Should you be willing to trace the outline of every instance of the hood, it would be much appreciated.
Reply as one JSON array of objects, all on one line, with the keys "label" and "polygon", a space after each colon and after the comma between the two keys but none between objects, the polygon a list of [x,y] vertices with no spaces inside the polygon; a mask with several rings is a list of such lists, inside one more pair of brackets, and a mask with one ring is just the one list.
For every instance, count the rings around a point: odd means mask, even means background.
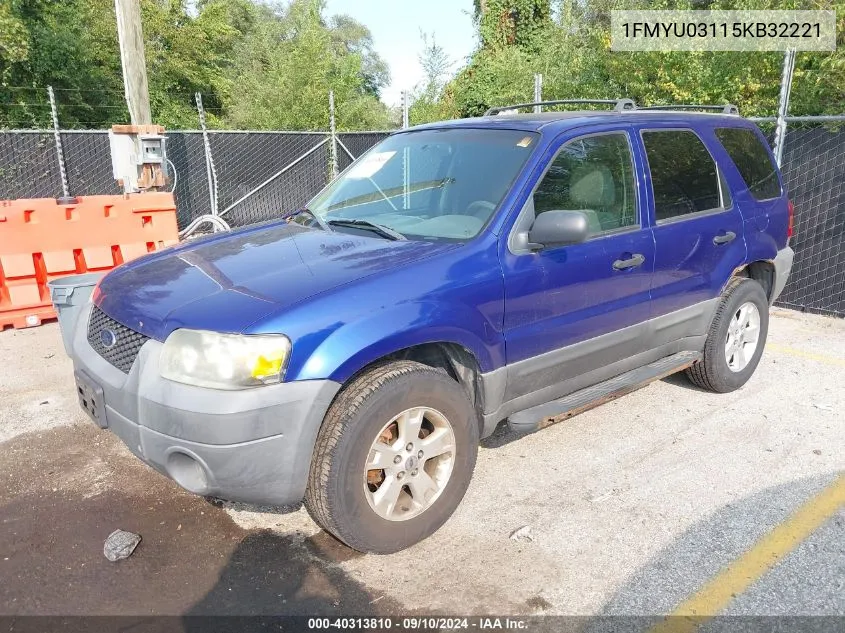
[{"label": "hood", "polygon": [[383,273],[434,254],[455,248],[456,244],[415,241],[394,241],[307,228],[281,222],[228,233],[219,234],[146,256],[117,268],[104,277],[98,287],[94,302],[108,315],[127,326],[150,337],[163,341],[172,330],[182,327],[238,333],[261,318],[321,293],[373,274]]}]

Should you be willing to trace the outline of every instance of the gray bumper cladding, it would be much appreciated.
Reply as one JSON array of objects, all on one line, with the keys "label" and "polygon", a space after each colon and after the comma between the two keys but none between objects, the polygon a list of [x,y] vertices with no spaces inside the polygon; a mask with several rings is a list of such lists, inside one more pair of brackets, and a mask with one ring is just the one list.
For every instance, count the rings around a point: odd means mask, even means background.
[{"label": "gray bumper cladding", "polygon": [[[317,433],[327,409],[341,385],[329,380],[300,381],[236,391],[225,391],[196,387],[165,380],[159,375],[158,362],[162,344],[154,340],[146,341],[127,376],[94,351],[87,340],[86,328],[91,308],[89,303],[80,319],[73,337],[73,359],[80,404],[90,413],[97,411],[96,422],[117,435],[135,455],[191,492],[237,501],[267,504],[290,504],[299,502],[304,494],[311,457]],[[92,406],[91,394],[97,395]]]},{"label": "gray bumper cladding", "polygon": [[775,278],[774,285],[770,299],[770,303],[774,303],[778,298],[782,292],[786,284],[793,265],[794,257],[794,252],[792,248],[788,246],[779,251],[773,262],[775,269]]}]

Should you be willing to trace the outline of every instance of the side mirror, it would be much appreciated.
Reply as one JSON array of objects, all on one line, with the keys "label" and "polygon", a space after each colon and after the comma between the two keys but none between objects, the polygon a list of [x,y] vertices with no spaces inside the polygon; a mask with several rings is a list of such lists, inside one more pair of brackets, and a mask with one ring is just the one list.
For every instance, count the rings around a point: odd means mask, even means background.
[{"label": "side mirror", "polygon": [[536,218],[528,234],[529,242],[540,247],[579,243],[585,241],[589,234],[589,222],[587,217],[583,212],[574,210],[553,210],[540,213]]}]

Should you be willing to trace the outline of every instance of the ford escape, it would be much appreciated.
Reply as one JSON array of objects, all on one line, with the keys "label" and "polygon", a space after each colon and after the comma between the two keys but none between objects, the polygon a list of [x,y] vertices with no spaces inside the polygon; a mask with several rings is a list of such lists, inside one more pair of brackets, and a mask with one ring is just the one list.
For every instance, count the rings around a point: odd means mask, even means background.
[{"label": "ford escape", "polygon": [[409,546],[434,533],[456,509],[469,485],[479,442],[505,420],[513,429],[529,432],[672,372],[684,371],[697,387],[724,393],[742,387],[757,367],[767,338],[768,308],[783,288],[791,267],[792,209],[768,144],[755,125],[728,108],[714,112],[648,110],[621,100],[612,110],[520,114],[510,109],[479,118],[430,124],[392,134],[356,161],[304,208],[267,223],[192,241],[120,266],[102,279],[74,332],[73,359],[80,402],[98,424],[119,436],[140,459],[196,494],[264,504],[293,504],[303,501],[317,523],[352,548],[387,554]]}]

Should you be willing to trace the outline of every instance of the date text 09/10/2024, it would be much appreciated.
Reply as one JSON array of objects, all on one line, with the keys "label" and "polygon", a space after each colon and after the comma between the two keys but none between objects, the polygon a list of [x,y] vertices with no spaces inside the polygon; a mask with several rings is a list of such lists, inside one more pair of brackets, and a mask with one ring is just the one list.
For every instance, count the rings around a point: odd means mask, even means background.
[{"label": "date text 09/10/2024", "polygon": [[527,630],[528,622],[523,619],[507,617],[477,617],[473,618],[457,617],[423,617],[407,617],[397,620],[387,617],[351,617],[329,618],[308,618],[308,630],[361,630],[382,631],[393,630],[402,631],[429,630],[433,629],[440,630]]}]

